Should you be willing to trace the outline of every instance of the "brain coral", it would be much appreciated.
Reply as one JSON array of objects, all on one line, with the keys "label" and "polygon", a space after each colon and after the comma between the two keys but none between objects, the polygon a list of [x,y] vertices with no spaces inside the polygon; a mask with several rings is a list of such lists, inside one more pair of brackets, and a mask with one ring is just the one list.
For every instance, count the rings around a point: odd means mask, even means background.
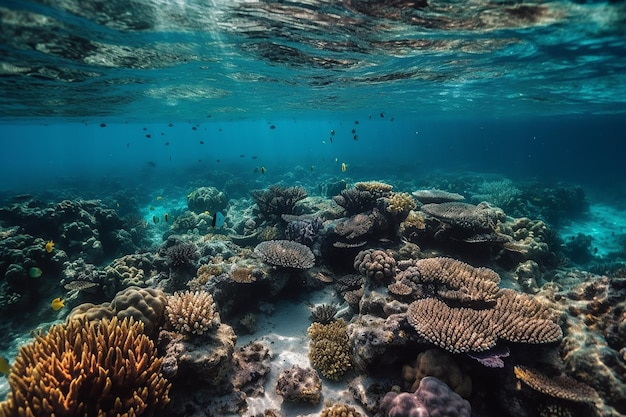
[{"label": "brain coral", "polygon": [[0,415],[8,417],[47,416],[67,417],[82,416],[151,416],[169,402],[168,396],[170,385],[160,374],[161,363],[152,341],[142,333],[143,324],[132,319],[120,321],[114,318],[96,323],[74,320],[64,324],[52,326],[47,334],[35,335],[35,341],[21,347],[9,377],[10,393],[6,402],[0,403]]},{"label": "brain coral", "polygon": [[200,187],[191,192],[187,197],[187,203],[189,210],[199,214],[208,211],[212,214],[217,211],[222,210],[228,205],[228,199],[225,194],[214,187]]},{"label": "brain coral", "polygon": [[415,301],[410,304],[406,314],[408,321],[416,330],[418,334],[434,344],[453,353],[472,352],[483,352],[494,347],[499,339],[517,343],[529,343],[536,344],[556,342],[562,338],[562,329],[550,319],[551,313],[537,301],[530,297],[505,288],[499,292],[496,304],[493,308],[480,310],[464,307],[450,307],[445,303],[435,298],[428,298]]},{"label": "brain coral", "polygon": [[271,241],[262,242],[255,247],[254,254],[263,261],[272,265],[301,269],[307,269],[312,267],[315,262],[315,257],[311,251],[307,246],[296,242],[285,240],[273,240]]},{"label": "brain coral", "polygon": [[395,272],[396,262],[394,258],[382,250],[367,249],[358,253],[354,261],[354,268],[358,270],[363,275],[371,279],[381,280],[393,278]]},{"label": "brain coral", "polygon": [[215,306],[211,294],[205,291],[186,291],[181,293],[176,292],[172,295],[167,297],[166,314],[167,321],[172,328],[177,332],[181,334],[188,335],[192,334],[201,335],[219,325],[220,321],[219,315],[215,310]]},{"label": "brain coral", "polygon": [[351,350],[348,341],[347,325],[342,318],[336,321],[326,325],[318,323],[314,323],[309,327],[308,332],[311,340],[310,344],[309,357],[312,366],[321,372],[328,379],[336,381],[340,380],[347,371],[352,368]]}]

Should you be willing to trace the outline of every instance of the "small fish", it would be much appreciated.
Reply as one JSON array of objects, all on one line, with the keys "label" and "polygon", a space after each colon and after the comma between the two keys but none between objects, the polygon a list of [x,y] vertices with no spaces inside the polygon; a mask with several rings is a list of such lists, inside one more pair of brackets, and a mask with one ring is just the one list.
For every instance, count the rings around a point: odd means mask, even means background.
[{"label": "small fish", "polygon": [[344,161],[341,165],[341,170],[342,172],[346,172],[347,167]]},{"label": "small fish", "polygon": [[204,144],[204,141],[202,141],[198,142],[202,145]]},{"label": "small fish", "polygon": [[100,126],[102,128],[106,127],[106,124],[105,123],[101,123]]},{"label": "small fish", "polygon": [[152,219],[155,224],[158,224],[159,222],[159,218],[155,215],[154,214]]},{"label": "small fish", "polygon": [[331,129],[330,134],[332,137],[333,135],[334,137],[335,133],[334,129]]},{"label": "small fish", "polygon": [[127,145],[127,149],[130,145],[130,143],[127,143],[126,147]]},{"label": "small fish", "polygon": [[333,137],[332,136],[330,137],[329,138],[330,143],[333,143]]},{"label": "small fish", "polygon": [[218,211],[213,215],[212,226],[216,228],[219,228],[223,226],[224,222],[225,219],[223,214],[222,213]]},{"label": "small fish", "polygon": [[143,131],[147,131],[147,128],[145,127],[143,127]]},{"label": "small fish", "polygon": [[240,154],[240,158],[244,158],[246,156],[244,154]]},{"label": "small fish", "polygon": [[164,219],[167,224],[168,220],[168,213],[165,213],[164,218]]},{"label": "small fish", "polygon": [[216,159],[216,162],[219,163],[222,161],[220,159]]},{"label": "small fish", "polygon": [[277,127],[275,125],[271,125],[269,128],[272,130],[273,130]]},{"label": "small fish", "polygon": [[207,210],[205,210],[204,213],[206,215],[210,215],[210,212]]},{"label": "small fish", "polygon": [[311,165],[310,167],[310,171],[313,171],[314,169],[314,165]]},{"label": "small fish", "polygon": [[261,174],[264,174],[266,171],[266,169],[263,165],[260,169]]},{"label": "small fish", "polygon": [[8,361],[5,357],[0,357],[0,373],[6,375],[10,374],[11,366]]},{"label": "small fish", "polygon": [[356,133],[356,129],[353,128],[351,132],[353,133],[351,134],[355,134]]},{"label": "small fish", "polygon": [[153,206],[149,206],[149,210],[152,211],[156,210],[155,209],[155,207]]},{"label": "small fish", "polygon": [[338,159],[339,158],[335,157],[335,163],[338,163]]},{"label": "small fish", "polygon": [[156,167],[156,163],[152,161],[148,161],[147,164],[149,166],[153,168]]},{"label": "small fish", "polygon": [[384,118],[385,116],[383,112],[381,112],[380,115],[381,118]]},{"label": "small fish", "polygon": [[151,134],[146,134],[145,137],[147,138],[151,138]]},{"label": "small fish", "polygon": [[255,160],[257,159],[257,156],[255,155],[251,157],[254,161]]},{"label": "small fish", "polygon": [[194,126],[193,125],[192,130],[196,131],[194,130],[197,130],[197,128],[198,127]]},{"label": "small fish", "polygon": [[168,127],[170,127],[170,128],[174,126],[171,122],[170,124],[169,122]]},{"label": "small fish", "polygon": [[47,253],[51,253],[54,249],[55,243],[51,240],[45,244],[45,249]]},{"label": "small fish", "polygon": [[360,123],[358,122],[360,121],[356,120],[355,119],[354,124],[358,125]]},{"label": "small fish", "polygon": [[51,306],[54,311],[58,311],[60,309],[64,307],[64,300],[59,297],[58,297],[51,301]]},{"label": "small fish", "polygon": [[157,202],[158,201],[160,201],[164,198],[163,197],[159,195],[159,196],[156,197]]},{"label": "small fish", "polygon": [[353,140],[356,141],[358,140],[358,135],[355,134],[353,137]]},{"label": "small fish", "polygon": [[40,268],[36,267],[31,267],[28,272],[30,278],[39,278],[42,276],[43,272]]},{"label": "small fish", "polygon": [[170,144],[170,142],[165,142],[165,146],[169,146]]}]

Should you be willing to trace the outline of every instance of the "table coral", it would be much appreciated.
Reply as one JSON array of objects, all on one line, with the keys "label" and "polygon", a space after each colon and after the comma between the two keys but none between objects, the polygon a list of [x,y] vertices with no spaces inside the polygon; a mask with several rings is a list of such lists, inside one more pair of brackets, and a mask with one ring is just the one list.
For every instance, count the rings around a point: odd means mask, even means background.
[{"label": "table coral", "polygon": [[273,240],[259,243],[254,250],[254,254],[263,261],[272,265],[300,269],[307,269],[312,267],[315,262],[315,256],[308,247],[296,242],[285,240]]},{"label": "table coral", "polygon": [[314,323],[308,328],[308,332],[310,339],[309,359],[313,367],[320,371],[324,377],[334,381],[340,380],[346,372],[352,368],[352,360],[350,347],[348,340],[347,326],[343,318],[326,325],[318,323]]},{"label": "table coral", "polygon": [[574,402],[589,403],[595,403],[599,398],[597,393],[593,388],[586,384],[577,381],[566,375],[561,375],[554,377],[550,377],[536,370],[521,366],[514,366],[514,372],[516,377],[525,384],[536,391],[549,396]]},{"label": "table coral", "polygon": [[9,378],[11,389],[7,401],[0,403],[0,414],[7,417],[19,417],[51,415],[72,417],[81,415],[100,416],[151,416],[169,402],[170,384],[160,374],[161,360],[157,355],[152,341],[142,333],[143,323],[131,319],[120,320],[115,318],[96,322],[73,320],[65,324],[52,326],[46,334],[38,334],[33,342],[21,347]]}]

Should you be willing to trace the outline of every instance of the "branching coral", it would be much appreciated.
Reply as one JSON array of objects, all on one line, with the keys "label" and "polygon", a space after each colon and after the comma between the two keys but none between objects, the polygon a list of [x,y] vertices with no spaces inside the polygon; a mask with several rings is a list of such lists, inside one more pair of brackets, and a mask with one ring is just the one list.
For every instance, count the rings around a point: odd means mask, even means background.
[{"label": "branching coral", "polygon": [[166,317],[169,324],[176,332],[186,335],[200,335],[211,330],[220,323],[219,315],[215,310],[215,306],[211,294],[205,291],[186,291],[181,293],[176,292],[172,296],[168,296],[166,308]]},{"label": "branching coral", "polygon": [[335,320],[335,315],[337,314],[338,310],[336,306],[331,304],[322,304],[317,306],[312,312],[311,319],[315,322],[323,324],[328,324]]},{"label": "branching coral", "polygon": [[300,269],[307,269],[312,267],[315,262],[315,257],[308,247],[296,242],[284,240],[274,240],[272,241],[262,242],[255,247],[254,254],[263,261],[272,265]]},{"label": "branching coral", "polygon": [[180,267],[186,265],[192,264],[199,257],[198,250],[197,246],[193,243],[179,243],[164,250],[164,255],[168,263],[172,267]]},{"label": "branching coral", "polygon": [[35,341],[21,348],[9,378],[11,391],[6,402],[0,403],[0,415],[8,417],[20,417],[52,415],[59,417],[90,416],[151,416],[169,402],[169,383],[159,374],[162,361],[157,355],[152,341],[142,333],[143,324],[132,319],[120,321],[114,318],[96,323],[77,320],[70,321],[66,324],[52,326],[47,334],[36,335]]},{"label": "branching coral", "polygon": [[308,333],[311,340],[310,345],[309,358],[312,366],[321,372],[323,376],[331,380],[336,381],[340,380],[347,371],[352,368],[352,361],[350,347],[348,341],[347,325],[342,318],[329,324],[325,325],[318,323],[314,323],[308,328]]},{"label": "branching coral", "polygon": [[389,213],[402,219],[406,217],[409,213],[412,210],[417,206],[410,194],[406,193],[393,193],[388,199],[388,203],[386,208]]}]

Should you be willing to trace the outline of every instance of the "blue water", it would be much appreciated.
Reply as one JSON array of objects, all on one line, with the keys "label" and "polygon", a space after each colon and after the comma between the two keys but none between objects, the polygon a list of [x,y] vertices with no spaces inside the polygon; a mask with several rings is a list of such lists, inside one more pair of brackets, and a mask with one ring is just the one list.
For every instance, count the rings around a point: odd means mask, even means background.
[{"label": "blue water", "polygon": [[[0,215],[5,216],[19,205],[55,204],[63,200],[95,199],[121,217],[137,216],[145,221],[147,241],[136,245],[136,252],[158,253],[171,229],[164,216],[174,219],[187,209],[186,196],[198,187],[213,186],[228,193],[230,205],[224,209],[229,228],[221,235],[242,234],[244,220],[253,218],[251,192],[275,184],[304,187],[310,195],[330,200],[326,186],[352,187],[358,181],[384,181],[401,193],[432,187],[464,194],[476,204],[484,188],[499,182],[511,187],[489,197],[506,204],[503,194],[519,187],[523,204],[507,206],[507,215],[545,221],[551,229],[552,259],[541,264],[542,284],[559,283],[557,275],[569,270],[577,279],[564,280],[563,286],[583,282],[587,269],[623,282],[626,256],[626,2],[561,0],[548,2],[317,0],[285,1],[153,0],[1,0],[0,5]],[[50,313],[50,295],[64,295],[60,282],[52,281],[33,297],[33,308],[24,316],[3,317],[0,356],[14,360],[19,344],[28,342],[31,328],[63,320],[68,311]],[[484,370],[473,368],[477,395],[470,400],[479,417],[501,416],[481,400],[502,396],[482,380]],[[625,416],[626,406],[613,392],[626,392],[626,380],[617,378],[601,388],[602,410]],[[41,225],[0,222],[3,240],[27,229],[37,238],[58,240],[40,218]],[[616,284],[602,321],[619,320],[624,288]],[[477,259],[509,279],[517,264],[483,254]],[[603,358],[618,376],[623,369],[624,347],[609,346]],[[318,255],[318,264],[338,276],[356,271],[333,270],[332,261]],[[334,296],[331,286],[299,304]],[[587,373],[569,362],[561,366],[580,379]],[[0,299],[11,292],[5,277],[0,277]],[[387,236],[377,236],[368,247],[391,244]],[[287,318],[294,306],[273,300]],[[8,391],[8,381],[0,375],[0,401]],[[519,349],[507,363],[529,360]],[[3,272],[13,258],[0,251]],[[417,241],[426,252],[436,240]],[[101,269],[114,260],[107,257],[94,266]],[[342,388],[324,382],[333,395]],[[511,384],[500,372],[498,383]],[[432,256],[446,251],[435,245]],[[472,258],[474,251],[454,255]],[[566,199],[577,191],[583,198]],[[302,411],[310,417],[320,409]],[[83,255],[69,252],[71,261]],[[74,294],[74,304],[86,299]],[[101,296],[90,301],[111,301]],[[297,331],[304,334],[308,321]]]}]

